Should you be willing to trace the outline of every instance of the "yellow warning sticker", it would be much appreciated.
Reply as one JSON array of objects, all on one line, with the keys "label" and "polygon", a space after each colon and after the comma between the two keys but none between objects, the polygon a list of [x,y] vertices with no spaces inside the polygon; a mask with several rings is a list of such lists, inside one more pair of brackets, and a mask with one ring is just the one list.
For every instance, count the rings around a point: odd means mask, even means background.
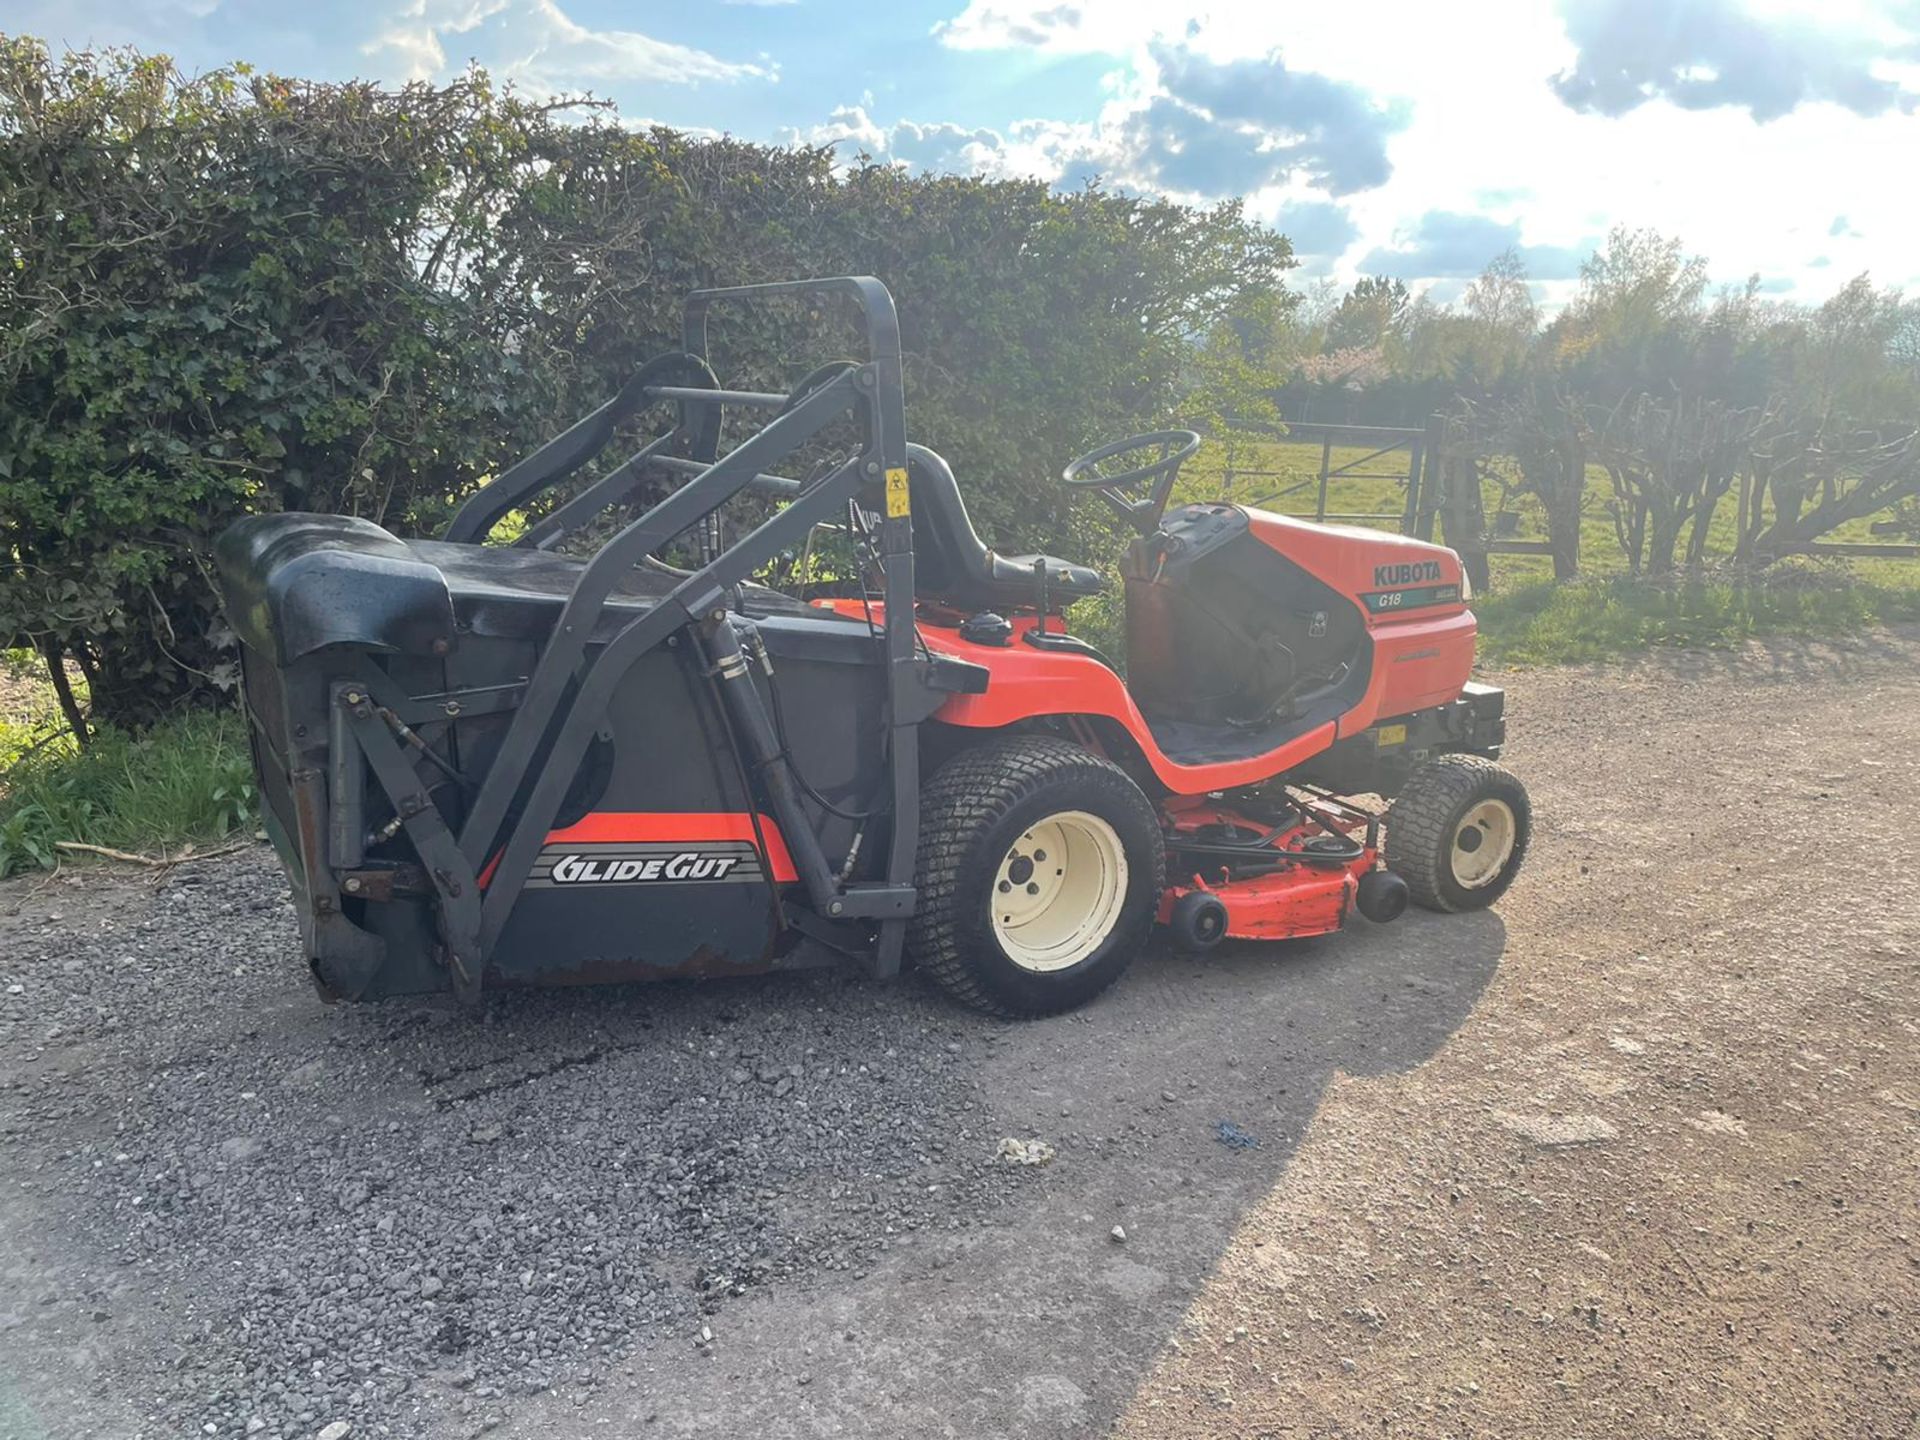
[{"label": "yellow warning sticker", "polygon": [[890,467],[885,471],[886,513],[889,518],[901,518],[910,515],[908,472],[904,467]]},{"label": "yellow warning sticker", "polygon": [[1403,724],[1380,726],[1377,731],[1377,746],[1382,748],[1404,744],[1407,738],[1407,726]]}]

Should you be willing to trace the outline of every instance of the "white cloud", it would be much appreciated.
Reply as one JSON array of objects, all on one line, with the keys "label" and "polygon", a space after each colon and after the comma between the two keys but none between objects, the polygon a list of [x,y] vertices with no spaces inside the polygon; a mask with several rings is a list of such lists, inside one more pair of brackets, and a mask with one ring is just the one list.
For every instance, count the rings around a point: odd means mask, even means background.
[{"label": "white cloud", "polygon": [[656,39],[633,31],[589,29],[572,21],[554,0],[533,0],[531,8],[545,33],[520,68],[552,75],[569,85],[578,77],[593,81],[647,81],[677,83],[767,76],[770,72],[759,65],[727,61],[702,50]]},{"label": "white cloud", "polygon": [[[535,93],[549,93],[634,82],[673,84],[778,78],[774,68],[755,63],[726,60],[709,52],[627,30],[593,28],[579,24],[554,0],[412,0],[395,22],[362,49],[366,55],[394,55],[408,78],[427,79],[444,74],[475,53],[503,75]],[[470,40],[465,54],[456,40],[450,66],[447,39],[483,30],[485,44]]]},{"label": "white cloud", "polygon": [[[1167,89],[1155,48],[1240,73],[1251,57],[1277,54],[1287,71],[1366,92],[1377,103],[1404,102],[1407,124],[1384,136],[1385,183],[1354,189],[1342,202],[1360,237],[1344,251],[1339,272],[1351,277],[1359,260],[1402,256],[1408,264],[1460,269],[1477,230],[1425,218],[1481,213],[1488,242],[1512,234],[1552,272],[1614,223],[1660,228],[1711,259],[1717,280],[1740,280],[1750,273],[1797,282],[1797,294],[1822,296],[1864,267],[1887,283],[1920,283],[1920,268],[1906,242],[1915,218],[1911,189],[1887,178],[1908,173],[1920,148],[1920,117],[1897,102],[1874,109],[1890,87],[1920,93],[1920,6],[1875,0],[1742,0],[1760,31],[1732,18],[1737,41],[1664,50],[1674,86],[1735,83],[1760,73],[1760,125],[1741,101],[1687,110],[1657,92],[1617,117],[1572,109],[1553,89],[1554,77],[1577,72],[1582,58],[1557,7],[1532,0],[1478,0],[1467,24],[1460,9],[1419,0],[1378,0],[1367,6],[1276,6],[1269,0],[1213,0],[1204,9],[1135,0],[969,0],[935,32],[949,48],[1112,56],[1120,80],[1095,120],[1009,126],[1005,167],[1069,182],[1088,171],[1180,191],[1125,143],[1128,125]],[[1263,172],[1277,141],[1230,145],[1224,159],[1238,162],[1250,213],[1278,221],[1322,214],[1286,208],[1330,197],[1301,173]],[[1768,46],[1773,37],[1818,34],[1812,72],[1800,53]],[[1564,299],[1574,281],[1558,278],[1541,286],[1548,301]],[[1727,16],[1726,5],[1684,0],[1691,10]],[[1850,235],[1826,236],[1834,215],[1846,215]],[[1588,16],[1608,0],[1569,0]],[[1444,250],[1430,242],[1437,225],[1452,243]]]},{"label": "white cloud", "polygon": [[858,153],[915,170],[965,174],[1005,174],[1006,140],[992,129],[964,127],[945,122],[919,123],[904,119],[887,128],[873,119],[864,105],[836,107],[826,123],[789,133],[789,140],[839,147],[840,162],[849,164]]},{"label": "white cloud", "polygon": [[466,34],[506,8],[509,0],[414,0],[398,14],[394,24],[361,48],[363,54],[374,56],[391,51],[403,61],[406,79],[427,80],[448,70],[448,61],[440,36]]},{"label": "white cloud", "polygon": [[970,0],[960,15],[936,25],[933,32],[950,48],[965,50],[1031,50],[1049,53],[1118,53],[1155,33],[1149,7],[1126,0]]},{"label": "white cloud", "polygon": [[803,132],[794,132],[793,139],[816,145],[847,145],[850,150],[861,151],[877,156],[885,152],[887,131],[871,119],[864,106],[842,106],[834,109],[826,123],[814,126]]},{"label": "white cloud", "polygon": [[1559,0],[1577,54],[1573,66],[1553,77],[1554,90],[1568,106],[1616,116],[1660,98],[1686,109],[1745,108],[1757,122],[1774,120],[1804,105],[1827,102],[1868,117],[1890,110],[1912,111],[1920,96],[1877,70],[1889,51],[1914,50],[1914,26],[1898,25],[1894,30],[1843,23],[1836,15],[1762,14],[1732,0]]}]

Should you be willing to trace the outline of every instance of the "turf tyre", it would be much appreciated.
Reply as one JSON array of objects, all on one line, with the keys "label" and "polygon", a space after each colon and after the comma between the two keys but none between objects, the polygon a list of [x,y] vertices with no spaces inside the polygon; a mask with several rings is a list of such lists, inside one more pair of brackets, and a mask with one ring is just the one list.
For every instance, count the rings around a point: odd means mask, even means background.
[{"label": "turf tyre", "polygon": [[[1072,743],[1048,736],[1016,735],[986,741],[947,760],[923,789],[916,883],[919,901],[907,940],[911,962],[951,995],[971,1007],[1003,1017],[1026,1018],[1061,1013],[1087,1003],[1119,978],[1152,933],[1163,883],[1164,849],[1155,811],[1137,785],[1116,765]],[[1125,882],[1117,881],[1113,915],[1091,952],[1064,967],[1039,972],[1017,961],[995,932],[994,902],[1005,858],[1033,828],[1068,813],[1094,817],[1109,829],[1125,858]]]},{"label": "turf tyre", "polygon": [[[1387,813],[1385,850],[1387,867],[1406,879],[1413,901],[1426,909],[1448,913],[1488,907],[1509,888],[1524,859],[1531,828],[1530,801],[1523,783],[1507,769],[1481,756],[1450,755],[1431,760],[1414,771]],[[1513,826],[1511,851],[1495,873],[1476,884],[1463,883],[1457,871],[1460,861],[1455,845],[1469,816],[1489,804],[1505,807]]]}]

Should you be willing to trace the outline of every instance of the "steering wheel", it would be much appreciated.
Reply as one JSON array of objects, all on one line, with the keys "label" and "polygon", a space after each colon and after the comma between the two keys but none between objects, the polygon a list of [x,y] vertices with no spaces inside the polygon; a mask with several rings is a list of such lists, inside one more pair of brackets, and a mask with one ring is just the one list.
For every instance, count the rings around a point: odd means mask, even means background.
[{"label": "steering wheel", "polygon": [[[1098,491],[1143,535],[1156,529],[1180,467],[1198,451],[1203,440],[1195,431],[1175,429],[1146,433],[1116,441],[1081,455],[1066,466],[1060,479],[1069,489]],[[1124,493],[1150,481],[1155,482],[1147,497],[1141,498]],[[1116,461],[1133,464],[1113,472],[1103,468]]]}]

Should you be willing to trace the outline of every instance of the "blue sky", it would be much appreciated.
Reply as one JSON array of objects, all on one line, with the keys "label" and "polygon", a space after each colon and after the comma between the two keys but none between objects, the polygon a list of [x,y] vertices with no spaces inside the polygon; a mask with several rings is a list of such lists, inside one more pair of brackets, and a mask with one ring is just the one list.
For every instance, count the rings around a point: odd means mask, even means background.
[{"label": "blue sky", "polygon": [[1663,229],[1707,257],[1723,283],[1758,274],[1769,293],[1817,301],[1863,269],[1885,284],[1920,284],[1920,0],[1371,0],[1367,5],[1296,5],[1267,0],[903,0],[892,5],[561,0],[8,0],[0,26],[76,46],[131,42],[201,71],[239,58],[289,74],[400,80],[449,76],[474,58],[531,93],[592,92],[616,100],[626,118],[760,139],[829,142],[907,166],[1041,176],[1065,185],[1099,173],[1114,183],[1200,202],[1234,195],[1294,237],[1309,276],[1388,272],[1448,299],[1500,249],[1517,248],[1549,301],[1569,293],[1579,260],[1614,222]]}]

